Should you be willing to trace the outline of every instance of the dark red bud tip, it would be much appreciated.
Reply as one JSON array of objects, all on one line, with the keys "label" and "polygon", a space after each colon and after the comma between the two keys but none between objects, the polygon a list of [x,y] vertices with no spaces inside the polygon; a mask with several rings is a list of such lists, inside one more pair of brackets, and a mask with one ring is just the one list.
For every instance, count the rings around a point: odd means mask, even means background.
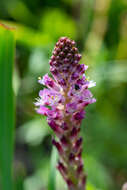
[{"label": "dark red bud tip", "polygon": [[58,74],[58,73],[57,69],[52,67],[50,70],[53,75],[57,76]]},{"label": "dark red bud tip", "polygon": [[82,173],[83,169],[83,164],[80,164],[77,169],[77,173],[80,174]]},{"label": "dark red bud tip", "polygon": [[58,40],[61,42],[66,41],[67,37],[62,37]]},{"label": "dark red bud tip", "polygon": [[63,79],[61,79],[57,82],[62,86],[66,86],[66,81]]},{"label": "dark red bud tip", "polygon": [[75,143],[73,151],[78,154],[77,156],[80,157],[78,156],[80,152],[82,151],[81,147],[82,143],[82,138],[79,138]]},{"label": "dark red bud tip", "polygon": [[47,81],[47,84],[48,86],[53,88],[54,86],[54,82],[52,81]]},{"label": "dark red bud tip", "polygon": [[81,158],[82,150],[81,148],[77,156],[80,160]]},{"label": "dark red bud tip", "polygon": [[67,170],[63,163],[59,161],[57,167],[59,171],[65,174],[67,173]]},{"label": "dark red bud tip", "polygon": [[66,137],[63,135],[60,140],[62,145],[65,146],[69,145],[68,144],[68,141]]},{"label": "dark red bud tip", "polygon": [[77,112],[74,116],[74,119],[78,121],[80,121],[84,118],[85,112],[83,111],[79,111],[81,112]]},{"label": "dark red bud tip", "polygon": [[85,106],[88,106],[89,104],[90,103],[85,103]]},{"label": "dark red bud tip", "polygon": [[53,120],[49,121],[48,123],[51,128],[55,133],[59,134],[63,133],[63,131],[60,127],[60,126],[56,124]]},{"label": "dark red bud tip", "polygon": [[86,183],[86,177],[88,176],[84,175],[82,178],[82,184],[85,185]]},{"label": "dark red bud tip", "polygon": [[66,180],[66,181],[69,188],[72,187],[73,187],[73,182],[69,179]]},{"label": "dark red bud tip", "polygon": [[69,157],[69,161],[72,162],[75,160],[75,155],[72,153],[70,153]]},{"label": "dark red bud tip", "polygon": [[73,128],[70,134],[73,139],[75,136],[77,136],[77,135],[80,130],[80,128],[73,127]]},{"label": "dark red bud tip", "polygon": [[64,122],[61,127],[62,129],[66,131],[67,130],[69,129],[69,126]]},{"label": "dark red bud tip", "polygon": [[52,139],[52,143],[57,149],[60,154],[63,154],[63,149],[59,142],[58,142],[54,139]]},{"label": "dark red bud tip", "polygon": [[77,148],[81,146],[83,139],[82,141],[82,137],[80,137],[76,142],[75,146],[77,147]]}]

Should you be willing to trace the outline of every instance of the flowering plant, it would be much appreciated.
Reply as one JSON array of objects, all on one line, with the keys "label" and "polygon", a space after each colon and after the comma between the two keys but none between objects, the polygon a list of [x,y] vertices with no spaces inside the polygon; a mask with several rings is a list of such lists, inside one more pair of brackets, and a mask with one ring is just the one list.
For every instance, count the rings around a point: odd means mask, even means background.
[{"label": "flowering plant", "polygon": [[91,92],[87,89],[97,85],[92,81],[88,81],[84,73],[88,67],[83,64],[79,64],[81,56],[78,52],[78,50],[75,46],[75,42],[71,40],[66,37],[62,37],[56,44],[51,57],[50,64],[50,71],[52,74],[53,78],[50,78],[47,73],[43,78],[39,78],[39,83],[45,85],[47,88],[40,90],[39,95],[35,104],[37,107],[37,113],[47,116],[47,121],[49,125],[55,133],[57,137],[57,140],[53,139],[52,142],[58,150],[59,154],[59,159],[57,167],[67,184],[69,190],[85,190],[86,178],[83,169],[83,161],[81,157],[82,149],[82,139],[79,134],[80,130],[81,120],[85,117],[85,113],[84,109],[87,105],[96,102],[95,98],[93,98]]}]

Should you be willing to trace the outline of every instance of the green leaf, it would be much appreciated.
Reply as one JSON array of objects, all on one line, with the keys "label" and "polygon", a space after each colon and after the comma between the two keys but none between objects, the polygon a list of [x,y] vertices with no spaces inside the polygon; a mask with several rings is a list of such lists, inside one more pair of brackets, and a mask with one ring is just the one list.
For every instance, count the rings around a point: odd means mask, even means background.
[{"label": "green leaf", "polygon": [[51,158],[50,172],[48,186],[48,190],[56,190],[56,170],[57,156],[57,151],[53,146]]},{"label": "green leaf", "polygon": [[0,24],[0,174],[1,180],[0,178],[2,188],[0,189],[7,190],[13,190],[12,173],[13,150],[14,142],[14,102],[13,98],[12,81],[13,66],[14,60],[14,52],[15,42],[12,31],[8,28]]}]

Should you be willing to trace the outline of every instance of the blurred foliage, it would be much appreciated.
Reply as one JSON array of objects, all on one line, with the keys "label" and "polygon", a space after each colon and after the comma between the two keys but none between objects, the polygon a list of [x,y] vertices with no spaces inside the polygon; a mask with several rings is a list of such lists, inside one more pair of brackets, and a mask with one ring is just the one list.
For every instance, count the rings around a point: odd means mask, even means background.
[{"label": "blurred foliage", "polygon": [[[16,112],[16,142],[14,168],[15,168],[15,186],[17,190],[46,190],[51,187],[52,181],[49,185],[49,179],[52,179],[50,171],[55,172],[50,163],[50,159],[52,150],[51,139],[52,132],[47,125],[45,117],[37,116],[33,103],[38,95],[38,91],[43,87],[37,83],[37,78],[50,71],[48,62],[51,55],[54,44],[60,36],[68,36],[75,40],[79,49],[83,56],[82,62],[90,66],[86,75],[97,82],[97,86],[92,91],[97,100],[95,104],[88,107],[86,117],[82,124],[82,129],[81,133],[84,138],[83,154],[86,171],[88,175],[87,186],[87,190],[119,190],[124,182],[127,181],[127,113],[127,103],[126,99],[127,89],[127,0],[46,0],[0,0],[0,19],[2,23],[15,27],[14,34],[17,42],[15,64],[13,80],[13,87],[17,101]],[[65,190],[66,187],[59,173],[56,171],[56,189]]]},{"label": "blurred foliage", "polygon": [[59,9],[48,9],[47,11],[46,9],[42,17],[40,24],[40,28],[42,31],[43,32],[49,35],[51,38],[56,40],[62,36],[67,36],[73,38],[75,38],[76,34],[76,30],[75,23],[70,17],[70,16],[65,13],[66,12]]}]

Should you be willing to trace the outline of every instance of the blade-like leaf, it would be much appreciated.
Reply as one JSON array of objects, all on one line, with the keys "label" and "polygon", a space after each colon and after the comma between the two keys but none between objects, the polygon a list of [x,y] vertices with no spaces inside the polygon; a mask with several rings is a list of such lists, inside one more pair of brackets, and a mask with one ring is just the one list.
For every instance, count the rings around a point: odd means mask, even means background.
[{"label": "blade-like leaf", "polygon": [[52,152],[51,158],[50,173],[49,177],[48,181],[49,179],[48,186],[48,190],[56,190],[56,169],[57,155],[57,149],[56,151],[55,147],[53,147]]},{"label": "blade-like leaf", "polygon": [[14,135],[14,103],[13,98],[12,81],[12,77],[14,58],[14,49],[15,43],[12,31],[8,28],[0,24],[0,177],[1,189],[4,190],[13,190],[12,175],[12,167],[13,155]]}]

